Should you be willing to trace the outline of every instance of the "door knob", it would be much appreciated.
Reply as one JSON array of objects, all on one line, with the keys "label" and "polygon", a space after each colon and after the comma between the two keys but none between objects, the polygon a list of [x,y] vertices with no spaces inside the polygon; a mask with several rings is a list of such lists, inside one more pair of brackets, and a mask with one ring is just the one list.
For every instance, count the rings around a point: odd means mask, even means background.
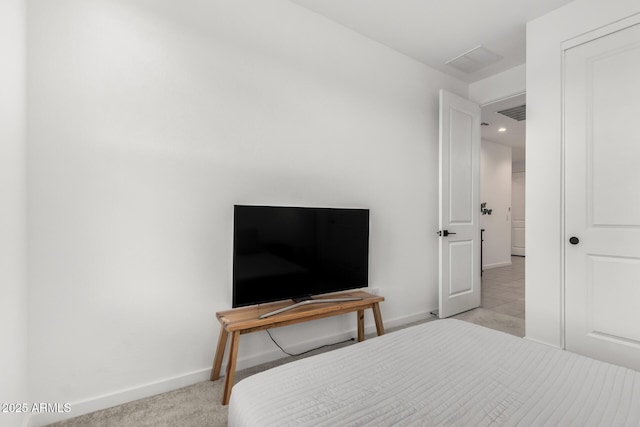
[{"label": "door knob", "polygon": [[445,236],[457,234],[454,232],[449,232],[449,231],[445,229],[446,230],[439,231],[436,233],[440,236]]},{"label": "door knob", "polygon": [[573,245],[577,245],[579,242],[579,238],[578,238],[574,236],[572,236],[571,238],[570,236],[569,242]]}]

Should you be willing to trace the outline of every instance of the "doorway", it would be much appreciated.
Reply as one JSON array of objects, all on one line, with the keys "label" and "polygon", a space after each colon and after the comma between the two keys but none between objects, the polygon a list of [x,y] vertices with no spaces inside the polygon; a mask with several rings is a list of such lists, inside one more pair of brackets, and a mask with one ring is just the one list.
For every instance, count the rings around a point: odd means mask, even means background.
[{"label": "doorway", "polygon": [[525,336],[525,250],[524,231],[526,226],[524,205],[526,172],[525,163],[526,95],[523,93],[481,106],[481,187],[480,191],[481,203],[480,225],[483,230],[482,255],[481,304],[479,308],[460,314],[454,317],[519,336]]}]

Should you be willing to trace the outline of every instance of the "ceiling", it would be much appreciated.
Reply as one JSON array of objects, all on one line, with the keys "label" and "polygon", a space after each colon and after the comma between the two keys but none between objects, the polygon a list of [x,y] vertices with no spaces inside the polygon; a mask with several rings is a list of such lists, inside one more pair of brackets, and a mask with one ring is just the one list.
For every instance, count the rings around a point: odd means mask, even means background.
[{"label": "ceiling", "polygon": [[[313,11],[444,73],[469,83],[477,81],[524,63],[526,58],[526,23],[574,0],[346,0],[290,0],[295,3]],[[517,121],[496,112],[527,103],[524,94],[482,107],[482,121],[489,126],[482,126],[482,138],[512,147],[513,162],[525,161],[525,121]],[[499,57],[497,61],[475,71],[463,72],[446,63],[474,49],[480,46]],[[506,132],[497,132],[500,127],[506,128]]]},{"label": "ceiling", "polygon": [[[519,121],[499,113],[501,111],[526,104],[526,95],[522,94],[493,103],[485,105],[481,108],[481,122],[486,124],[481,127],[481,131],[482,139],[510,146],[512,147],[512,162],[521,162],[525,160],[525,130],[526,120]],[[507,129],[502,132],[497,130],[501,128]]]},{"label": "ceiling", "polygon": [[[473,82],[506,70],[525,62],[526,22],[549,12],[573,0],[359,0],[290,0],[305,7],[429,66],[466,82]],[[479,46],[502,57],[496,62],[476,71],[465,73],[445,63]]]}]

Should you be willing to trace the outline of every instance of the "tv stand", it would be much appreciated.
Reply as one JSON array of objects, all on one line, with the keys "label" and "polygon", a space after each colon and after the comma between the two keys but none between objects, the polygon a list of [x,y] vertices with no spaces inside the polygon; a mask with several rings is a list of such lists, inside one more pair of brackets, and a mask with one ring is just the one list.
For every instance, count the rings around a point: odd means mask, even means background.
[{"label": "tv stand", "polygon": [[300,299],[293,299],[294,303],[288,306],[260,315],[258,319],[263,319],[291,310],[307,305],[313,304],[330,303],[334,303],[363,300],[361,297],[351,297],[331,298],[315,299],[311,297],[308,297]]},{"label": "tv stand", "polygon": [[[216,313],[221,325],[219,338],[210,378],[212,382],[219,378],[223,359],[229,334],[231,334],[231,340],[222,399],[222,405],[228,405],[234,380],[240,335],[252,332],[334,316],[357,311],[357,338],[359,343],[364,340],[364,309],[371,309],[373,313],[378,336],[385,334],[379,304],[385,298],[362,291],[355,291],[335,294],[321,295],[310,301],[305,301],[291,305],[290,300],[238,308]],[[262,316],[270,313],[269,317]]]}]

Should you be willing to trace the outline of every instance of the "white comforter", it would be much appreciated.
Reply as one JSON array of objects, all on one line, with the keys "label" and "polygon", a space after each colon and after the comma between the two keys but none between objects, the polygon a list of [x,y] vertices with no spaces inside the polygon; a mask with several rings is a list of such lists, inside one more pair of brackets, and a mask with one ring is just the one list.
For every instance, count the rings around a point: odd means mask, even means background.
[{"label": "white comforter", "polygon": [[298,361],[254,375],[238,383],[233,389],[229,410],[229,427],[264,426],[485,426],[489,425],[556,426],[640,426],[640,373],[457,320],[438,320],[384,335],[348,347]]}]

